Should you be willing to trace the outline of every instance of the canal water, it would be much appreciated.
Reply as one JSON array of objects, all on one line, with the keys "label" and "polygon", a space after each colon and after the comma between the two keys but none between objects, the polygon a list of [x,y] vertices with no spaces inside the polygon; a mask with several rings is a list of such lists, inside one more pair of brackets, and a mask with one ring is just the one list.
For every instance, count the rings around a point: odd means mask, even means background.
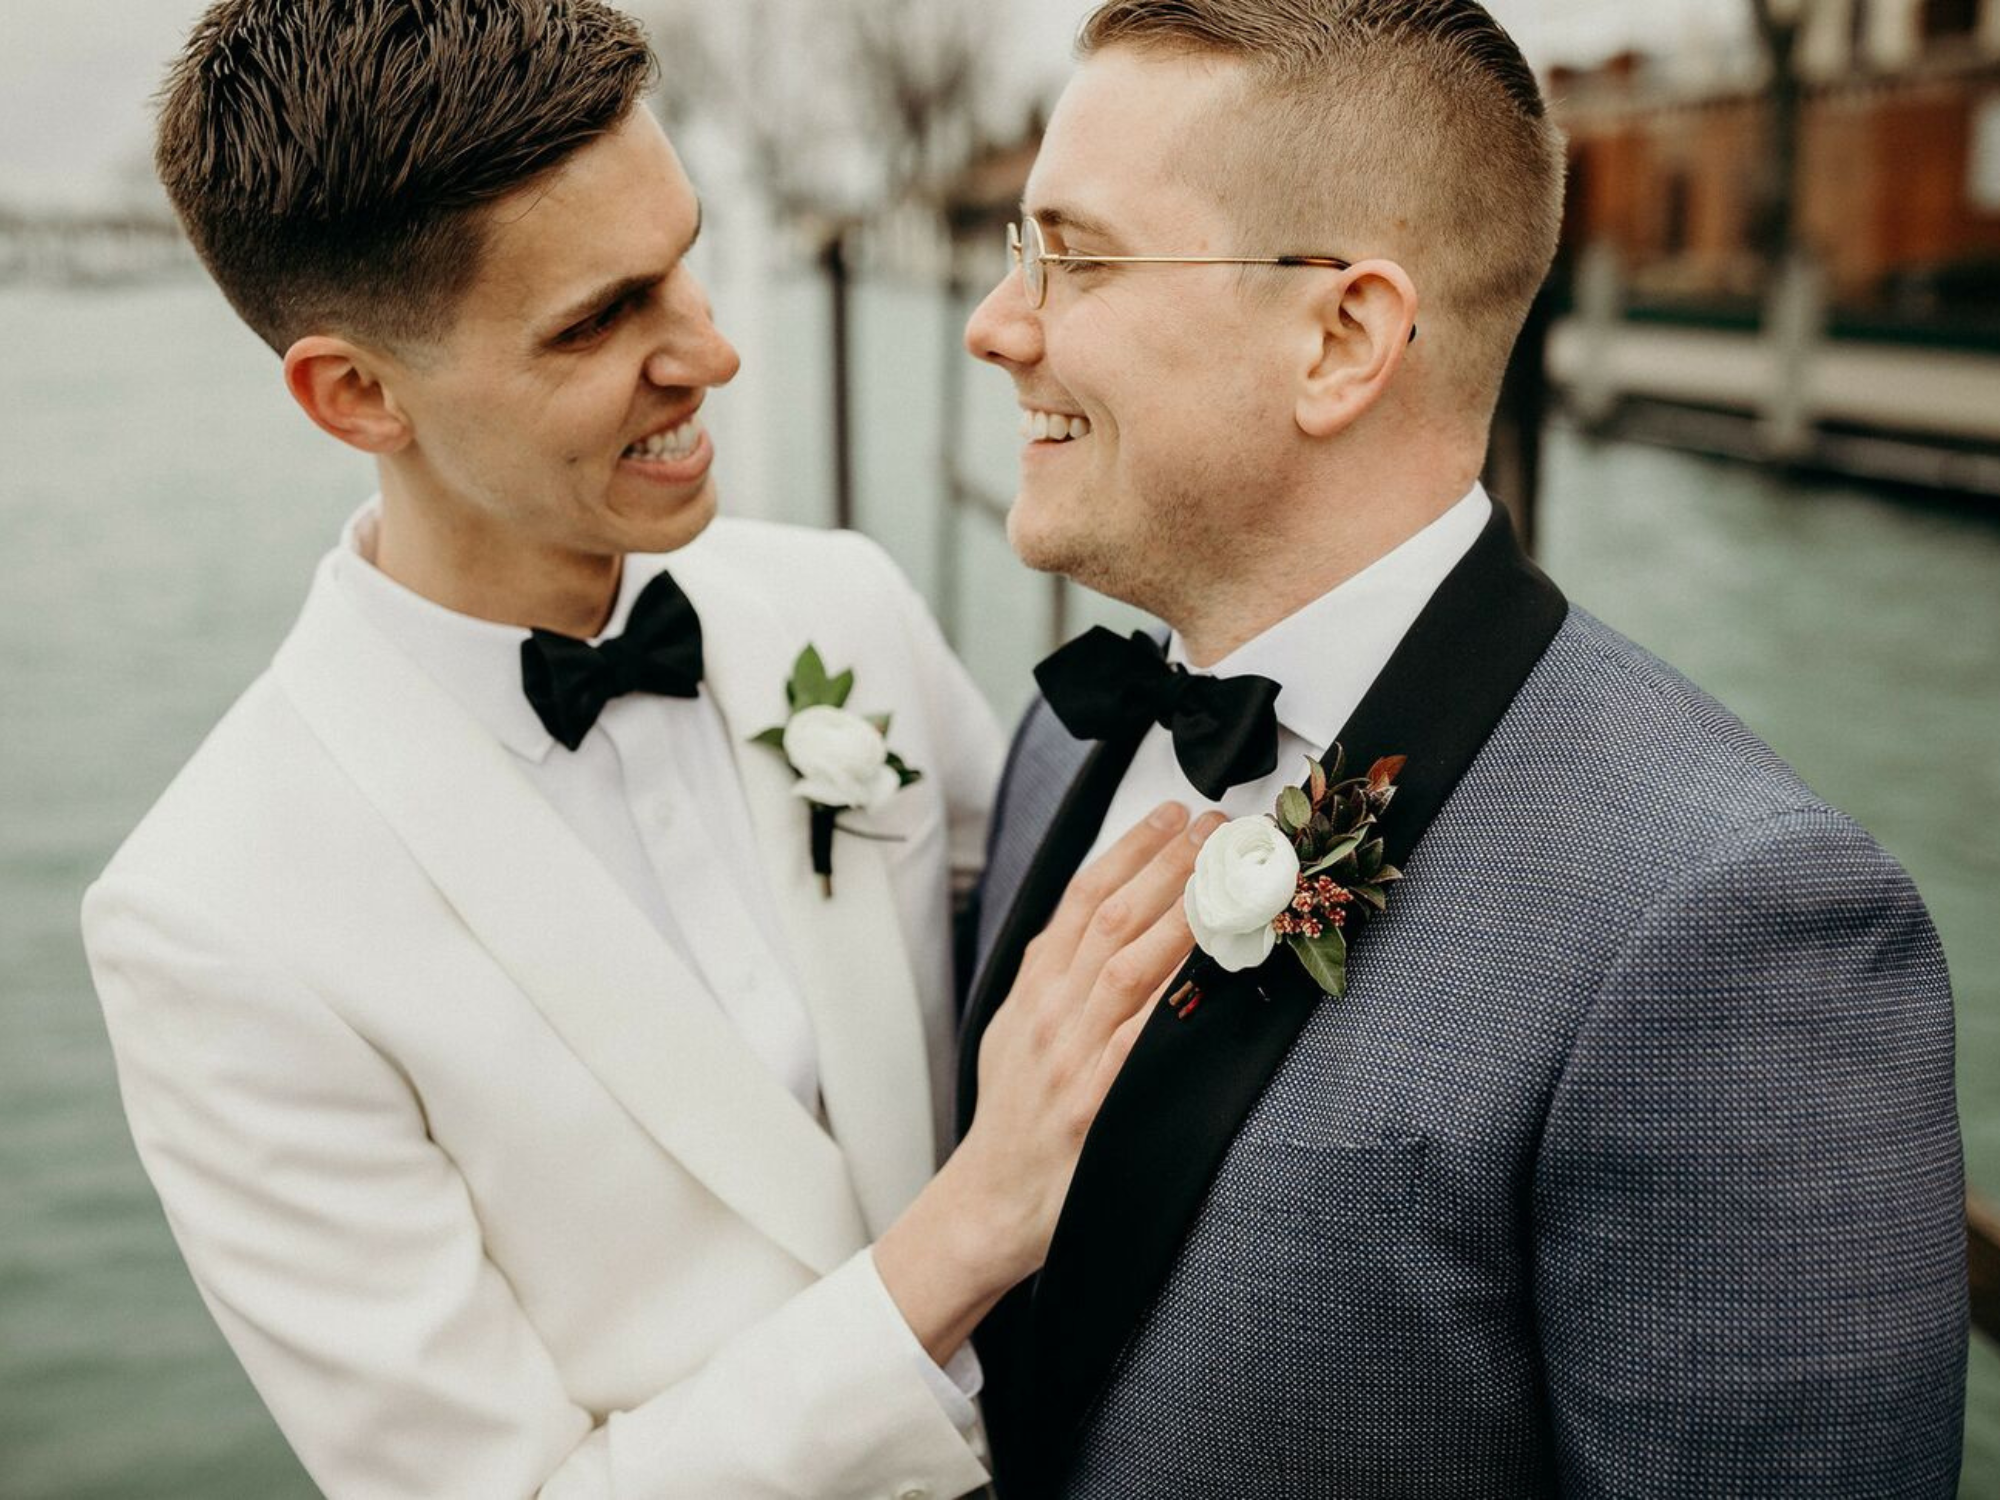
[{"label": "canal water", "polygon": [[[177,1257],[124,1130],[103,1032],[75,933],[80,891],[282,636],[315,560],[369,482],[368,468],[313,432],[280,393],[272,361],[204,285],[84,295],[0,289],[7,461],[0,474],[0,1044],[0,1500],[270,1500],[312,1493],[208,1319]],[[1906,505],[1845,484],[1787,482],[1752,470],[1634,446],[1596,446],[1558,432],[1550,450],[1543,559],[1571,596],[1707,685],[1909,866],[1938,920],[1958,990],[1961,1102],[1971,1177],[1991,1200],[2000,1193],[2000,627],[2000,521]],[[861,295],[861,518],[928,591],[941,586],[936,407],[955,314],[922,297],[869,288]],[[727,506],[809,522],[826,517],[818,293],[804,285],[762,294],[744,354],[767,373],[712,402]],[[1048,623],[1049,586],[1015,566],[995,525],[968,518],[954,548],[966,655],[1003,713],[1018,708]],[[953,443],[970,472],[1005,493],[1014,411],[1004,380],[974,370],[967,391],[974,418]],[[1976,1340],[1964,1496],[2000,1497],[2000,1352]],[[1121,612],[1077,598],[1071,625]],[[726,328],[743,309],[723,287],[717,299]]]}]

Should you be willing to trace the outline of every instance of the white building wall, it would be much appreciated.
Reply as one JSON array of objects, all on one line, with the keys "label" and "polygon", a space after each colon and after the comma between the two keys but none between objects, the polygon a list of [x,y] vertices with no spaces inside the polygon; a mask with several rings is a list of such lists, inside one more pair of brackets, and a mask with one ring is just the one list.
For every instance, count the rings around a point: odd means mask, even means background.
[{"label": "white building wall", "polygon": [[1801,45],[1800,64],[1805,76],[1812,78],[1840,77],[1854,66],[1854,34],[1855,14],[1868,0],[1820,0],[1810,11]]},{"label": "white building wall", "polygon": [[1867,0],[1869,11],[1865,24],[1864,52],[1866,63],[1878,68],[1893,69],[1908,66],[1921,52],[1921,7],[1924,0]]}]

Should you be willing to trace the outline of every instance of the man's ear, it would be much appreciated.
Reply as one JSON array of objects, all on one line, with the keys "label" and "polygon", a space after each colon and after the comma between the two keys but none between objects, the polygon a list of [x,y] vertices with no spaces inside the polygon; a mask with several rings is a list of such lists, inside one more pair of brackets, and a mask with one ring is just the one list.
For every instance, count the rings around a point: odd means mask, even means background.
[{"label": "man's ear", "polygon": [[389,362],[382,355],[335,336],[311,335],[294,342],[284,357],[284,380],[295,401],[314,423],[335,438],[363,452],[380,455],[395,452],[408,445],[414,435],[409,419],[383,379]]},{"label": "man's ear", "polygon": [[1300,429],[1311,437],[1328,437],[1348,428],[1376,403],[1394,378],[1415,329],[1418,301],[1415,286],[1405,271],[1391,260],[1360,261],[1341,274],[1315,306],[1317,314],[1312,362],[1303,374],[1294,415]]}]

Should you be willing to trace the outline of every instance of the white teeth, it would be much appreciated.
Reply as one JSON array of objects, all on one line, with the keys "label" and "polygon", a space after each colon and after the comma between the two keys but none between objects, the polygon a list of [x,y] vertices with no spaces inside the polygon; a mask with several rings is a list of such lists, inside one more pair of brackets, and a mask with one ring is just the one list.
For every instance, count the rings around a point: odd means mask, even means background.
[{"label": "white teeth", "polygon": [[698,446],[704,431],[698,418],[691,417],[688,421],[668,431],[655,434],[632,445],[624,451],[624,457],[652,461],[677,461],[691,456]]},{"label": "white teeth", "polygon": [[1020,423],[1021,437],[1037,441],[1063,442],[1089,436],[1092,429],[1087,418],[1040,411],[1024,411]]}]

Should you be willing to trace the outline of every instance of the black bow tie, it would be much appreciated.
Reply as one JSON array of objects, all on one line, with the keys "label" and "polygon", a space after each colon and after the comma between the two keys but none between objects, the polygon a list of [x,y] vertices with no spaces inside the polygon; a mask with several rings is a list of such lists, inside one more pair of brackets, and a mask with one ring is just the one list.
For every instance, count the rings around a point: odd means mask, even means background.
[{"label": "black bow tie", "polygon": [[1206,798],[1217,801],[1231,786],[1260,778],[1276,767],[1277,727],[1274,705],[1281,685],[1254,673],[1225,678],[1191,673],[1164,660],[1160,644],[1141,632],[1126,639],[1099,625],[1054,653],[1036,668],[1035,677],[1058,720],[1078,739],[1105,739],[1155,722],[1171,731],[1176,757],[1192,785]]},{"label": "black bow tie", "polygon": [[646,585],[634,603],[623,634],[597,645],[552,631],[534,629],[521,646],[523,686],[527,698],[550,735],[574,752],[611,698],[638,691],[691,699],[697,695],[704,671],[700,620],[687,596],[665,571]]}]

